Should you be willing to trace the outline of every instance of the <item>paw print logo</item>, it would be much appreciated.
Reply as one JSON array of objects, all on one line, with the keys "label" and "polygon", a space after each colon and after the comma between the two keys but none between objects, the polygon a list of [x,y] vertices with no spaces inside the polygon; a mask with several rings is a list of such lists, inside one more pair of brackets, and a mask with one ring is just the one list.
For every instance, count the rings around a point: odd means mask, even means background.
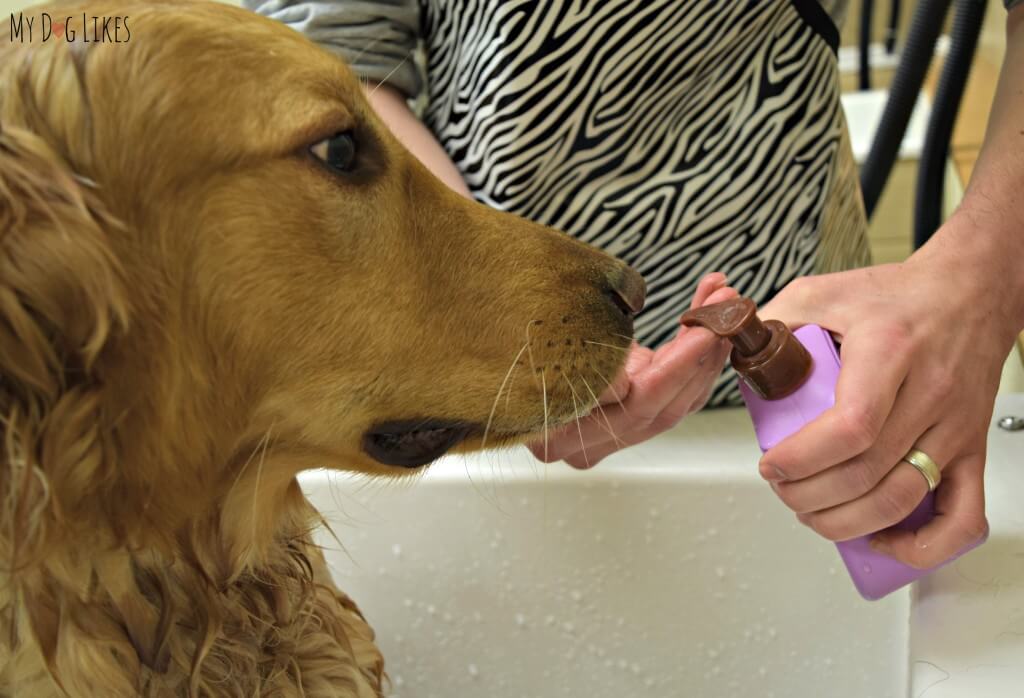
[{"label": "paw print logo", "polygon": [[65,25],[62,23],[54,23],[52,29],[52,33],[55,38],[60,39],[64,35],[65,31]]}]

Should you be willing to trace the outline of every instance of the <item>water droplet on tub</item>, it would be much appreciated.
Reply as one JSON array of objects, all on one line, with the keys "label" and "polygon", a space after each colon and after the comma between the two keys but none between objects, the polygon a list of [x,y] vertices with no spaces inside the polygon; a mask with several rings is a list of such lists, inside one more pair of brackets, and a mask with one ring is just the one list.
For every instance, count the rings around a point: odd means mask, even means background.
[{"label": "water droplet on tub", "polygon": [[526,622],[525,616],[521,613],[517,613],[515,616],[515,621],[517,625],[521,627],[525,626]]},{"label": "water droplet on tub", "polygon": [[396,543],[392,547],[392,553],[396,558],[400,558],[402,554],[402,550],[401,545]]},{"label": "water droplet on tub", "polygon": [[726,573],[725,569],[722,567],[717,567],[716,566],[715,571],[716,576],[720,579],[724,578]]},{"label": "water droplet on tub", "polygon": [[573,601],[578,602],[582,600],[582,593],[578,590],[572,590],[570,593],[570,597]]},{"label": "water droplet on tub", "polygon": [[999,419],[998,424],[999,427],[1007,431],[1017,431],[1024,430],[1024,419],[1016,416],[1006,416]]},{"label": "water droplet on tub", "polygon": [[478,676],[478,667],[474,664],[468,664],[468,672],[470,676],[474,678]]},{"label": "water droplet on tub", "polygon": [[862,568],[864,573],[869,574],[872,572],[872,568],[870,564],[865,563]]},{"label": "water droplet on tub", "polygon": [[426,610],[428,614],[432,616],[435,615],[436,611],[436,607],[432,604],[427,606]]},{"label": "water droplet on tub", "polygon": [[410,598],[406,598],[405,600],[404,598],[403,605],[407,608],[408,608],[412,607],[413,603],[413,602]]}]

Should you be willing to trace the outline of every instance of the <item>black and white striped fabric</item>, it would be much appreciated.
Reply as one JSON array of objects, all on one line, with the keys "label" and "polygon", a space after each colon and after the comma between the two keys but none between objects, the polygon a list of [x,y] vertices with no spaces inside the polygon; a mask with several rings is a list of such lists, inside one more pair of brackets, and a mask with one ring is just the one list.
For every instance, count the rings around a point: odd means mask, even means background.
[{"label": "black and white striped fabric", "polygon": [[[637,322],[638,340],[653,347],[671,338],[702,274],[722,270],[743,294],[765,302],[793,278],[817,272],[823,213],[834,182],[842,126],[835,58],[836,31],[822,8],[810,2],[710,2],[703,0],[550,1],[430,0],[423,5],[429,103],[425,118],[463,173],[475,197],[490,205],[559,228],[628,262],[641,272],[649,284],[649,299]],[[726,378],[715,393],[714,403],[735,402],[734,382]]]},{"label": "black and white striped fabric", "polygon": [[[371,41],[375,5],[388,6],[383,26],[396,36],[417,35],[426,53],[425,76],[412,75],[404,58],[383,75],[405,87],[425,85],[427,103],[424,118],[461,171],[474,195],[482,202],[555,227],[606,250],[637,268],[649,283],[648,303],[636,322],[639,341],[654,347],[673,337],[702,275],[722,270],[741,293],[762,304],[795,277],[867,263],[866,229],[840,105],[836,56],[838,33],[829,12],[842,13],[845,3],[806,0],[421,0],[413,9],[408,2],[336,2],[355,52],[383,55],[377,70],[388,68],[387,51]],[[296,3],[273,2],[288,22],[309,25],[310,35],[352,59],[345,44]],[[738,402],[734,377],[725,373],[710,404]],[[418,27],[396,19],[401,5],[417,17]]]}]

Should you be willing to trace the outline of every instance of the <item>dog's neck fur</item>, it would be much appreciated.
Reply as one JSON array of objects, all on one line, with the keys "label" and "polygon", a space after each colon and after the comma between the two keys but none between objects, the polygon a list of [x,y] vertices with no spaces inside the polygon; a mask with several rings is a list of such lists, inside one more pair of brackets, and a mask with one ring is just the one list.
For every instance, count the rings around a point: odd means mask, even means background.
[{"label": "dog's neck fur", "polygon": [[109,434],[107,454],[119,493],[116,510],[98,525],[129,527],[125,541],[137,548],[155,547],[170,553],[203,555],[198,551],[188,551],[190,539],[197,538],[206,546],[216,546],[203,573],[219,584],[228,584],[247,569],[263,565],[267,551],[279,539],[310,528],[309,510],[297,516],[295,499],[288,494],[302,465],[293,463],[275,444],[270,423],[256,419],[253,407],[260,397],[249,387],[257,384],[242,366],[220,366],[203,340],[170,345],[163,336],[190,337],[196,333],[183,330],[186,321],[160,309],[167,325],[144,337],[140,331],[113,344],[96,372],[104,386],[100,417]]},{"label": "dog's neck fur", "polygon": [[[321,521],[300,490],[295,475],[305,464],[278,451],[267,434],[241,429],[248,417],[237,396],[212,394],[215,384],[184,373],[183,365],[201,366],[186,350],[172,364],[161,362],[160,352],[114,357],[123,377],[132,364],[161,380],[110,382],[90,404],[96,412],[89,446],[96,461],[93,471],[112,475],[100,485],[90,479],[82,514],[72,520],[50,517],[46,550],[9,576],[0,604],[15,641],[0,644],[0,694],[6,679],[32,695],[49,695],[55,682],[72,695],[252,695],[259,692],[324,696],[377,696],[382,680],[382,661],[372,642],[372,632],[348,599],[334,589],[309,531]],[[160,386],[145,396],[129,389],[132,383]],[[216,441],[189,440],[200,434],[221,435]],[[187,384],[209,386],[206,393],[184,390]],[[168,444],[165,434],[183,434],[182,441]],[[107,396],[130,396],[131,404]]]}]

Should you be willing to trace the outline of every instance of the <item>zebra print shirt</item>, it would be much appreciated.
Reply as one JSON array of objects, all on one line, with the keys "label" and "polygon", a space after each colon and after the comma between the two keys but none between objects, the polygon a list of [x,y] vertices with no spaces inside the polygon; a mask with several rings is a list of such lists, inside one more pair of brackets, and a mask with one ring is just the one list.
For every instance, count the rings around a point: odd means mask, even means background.
[{"label": "zebra print shirt", "polygon": [[[865,223],[839,101],[835,19],[845,11],[845,1],[801,0],[420,0],[303,2],[249,0],[251,8],[289,24],[351,61],[356,71],[371,80],[388,81],[411,96],[426,91],[424,119],[459,168],[475,197],[486,204],[559,228],[630,263],[644,275],[650,289],[646,308],[637,319],[638,340],[654,347],[673,337],[701,276],[722,270],[740,292],[763,304],[794,277],[866,264]],[[731,404],[739,401],[733,375],[725,372],[710,404]],[[419,41],[427,56],[422,69],[409,57]]]}]

